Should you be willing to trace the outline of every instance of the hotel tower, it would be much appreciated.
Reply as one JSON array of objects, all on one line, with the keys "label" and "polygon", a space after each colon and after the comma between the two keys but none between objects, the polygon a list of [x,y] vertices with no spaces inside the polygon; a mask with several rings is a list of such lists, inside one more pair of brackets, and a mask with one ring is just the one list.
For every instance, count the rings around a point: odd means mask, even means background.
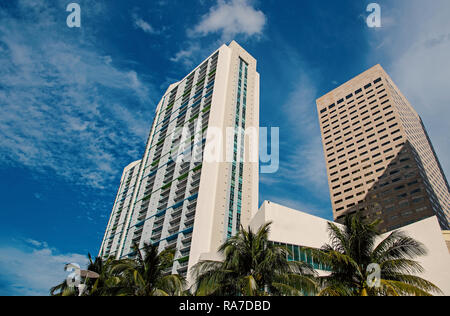
[{"label": "hotel tower", "polygon": [[442,229],[449,229],[450,213],[450,201],[449,186],[427,133],[420,117],[381,66],[377,65],[318,99],[317,104],[334,218],[341,223],[346,214],[361,211],[368,219],[381,219],[380,230],[389,231],[418,221],[422,219],[436,215]]},{"label": "hotel tower", "polygon": [[257,131],[259,126],[259,75],[256,69],[256,60],[234,41],[228,45],[223,45],[183,79],[169,86],[157,107],[155,117],[142,159],[131,164],[125,168],[109,222],[104,236],[99,255],[103,257],[134,258],[133,244],[142,247],[147,243],[158,245],[160,251],[172,248],[175,252],[175,263],[166,272],[187,276],[194,264],[203,259],[216,259],[219,246],[240,229],[240,225],[247,226],[258,208],[258,133],[250,134],[247,130]]}]

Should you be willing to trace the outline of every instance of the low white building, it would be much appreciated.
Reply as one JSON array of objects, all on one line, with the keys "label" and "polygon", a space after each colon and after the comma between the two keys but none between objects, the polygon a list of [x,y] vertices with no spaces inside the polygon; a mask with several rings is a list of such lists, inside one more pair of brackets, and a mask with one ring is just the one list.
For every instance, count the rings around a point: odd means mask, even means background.
[{"label": "low white building", "polygon": [[[279,205],[273,202],[265,201],[258,212],[251,221],[250,227],[255,231],[264,224],[268,222],[273,222],[271,228],[269,237],[271,241],[292,246],[301,246],[291,248],[296,249],[303,247],[320,248],[325,244],[329,243],[328,222],[327,220]],[[424,269],[424,273],[420,276],[436,285],[442,290],[445,295],[450,295],[450,256],[443,235],[436,217],[431,217],[401,228],[407,235],[423,243],[428,251],[427,255],[417,259]],[[301,252],[293,255],[302,256]],[[387,237],[386,233],[383,237]]]}]

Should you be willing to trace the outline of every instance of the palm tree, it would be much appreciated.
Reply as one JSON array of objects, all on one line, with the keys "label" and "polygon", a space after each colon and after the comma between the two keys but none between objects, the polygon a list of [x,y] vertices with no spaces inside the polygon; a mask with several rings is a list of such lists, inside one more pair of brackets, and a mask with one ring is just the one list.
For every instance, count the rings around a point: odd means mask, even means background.
[{"label": "palm tree", "polygon": [[74,288],[76,287],[69,287],[66,281],[64,281],[59,284],[55,286],[50,289],[50,296],[78,296],[79,294],[77,289]]},{"label": "palm tree", "polygon": [[228,239],[219,249],[219,253],[224,257],[224,261],[202,261],[194,266],[194,274],[196,281],[194,286],[196,295],[203,296],[233,296],[238,295],[253,296],[276,295],[301,295],[305,293],[314,293],[316,286],[314,279],[314,269],[307,264],[300,262],[288,262],[287,258],[290,253],[288,249],[280,245],[276,245],[268,240],[271,223],[267,223],[255,233],[249,228],[245,231],[242,226],[238,234]]},{"label": "palm tree", "polygon": [[[107,269],[110,266],[113,259],[109,259],[105,262],[101,257],[96,257],[94,262],[91,256],[92,255],[88,254],[89,263],[86,271],[84,270],[80,272],[85,272],[90,274],[93,272],[97,273],[101,276],[104,276]],[[79,292],[78,288],[68,285],[66,280],[61,283],[55,286],[50,289],[50,296],[78,296]],[[92,295],[94,285],[98,288],[99,280],[101,278],[95,279],[90,279],[82,275],[81,278],[82,278],[81,282],[86,285],[86,289],[84,290],[83,295]]]},{"label": "palm tree", "polygon": [[148,244],[143,247],[143,253],[136,245],[134,248],[137,255],[137,259],[125,259],[115,263],[111,270],[112,274],[119,280],[118,285],[121,288],[118,295],[143,296],[179,296],[183,295],[185,286],[185,279],[178,275],[166,275],[164,271],[172,266],[174,257],[173,251],[164,251],[158,254],[158,247],[153,245]]},{"label": "palm tree", "polygon": [[119,295],[123,290],[121,285],[122,281],[119,275],[113,273],[113,267],[118,264],[122,260],[115,260],[114,256],[105,260],[101,257],[96,257],[94,261],[92,259],[90,254],[88,254],[89,262],[88,266],[88,270],[99,274],[99,278],[90,280],[91,279],[85,280],[88,287],[85,292],[85,296],[112,296]]},{"label": "palm tree", "polygon": [[[432,293],[442,293],[439,289],[432,283],[415,275],[424,271],[422,266],[414,259],[427,253],[424,245],[400,231],[391,232],[385,239],[378,243],[380,235],[376,228],[380,222],[365,223],[358,213],[346,217],[344,227],[340,228],[331,222],[328,226],[331,243],[325,245],[319,250],[311,249],[316,259],[331,268],[332,274],[320,278],[321,289],[318,295],[327,296],[380,296],[384,295],[395,296],[409,295],[422,296],[428,296]],[[378,264],[381,271],[379,286],[371,287],[368,281],[373,271],[368,266],[372,264]]]}]

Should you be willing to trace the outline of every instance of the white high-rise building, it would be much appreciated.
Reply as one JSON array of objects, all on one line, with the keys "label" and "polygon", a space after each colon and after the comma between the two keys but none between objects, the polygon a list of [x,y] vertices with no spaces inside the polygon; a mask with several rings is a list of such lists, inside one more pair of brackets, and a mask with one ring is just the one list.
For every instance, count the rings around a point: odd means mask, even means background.
[{"label": "white high-rise building", "polygon": [[125,258],[134,256],[133,245],[141,247],[146,243],[158,244],[160,250],[175,248],[175,262],[170,272],[187,276],[192,266],[202,259],[215,258],[220,245],[239,230],[240,225],[247,226],[258,209],[258,171],[259,75],[256,69],[256,60],[234,41],[228,45],[223,45],[182,80],[171,85],[159,102],[143,158],[125,168],[118,193],[99,254],[103,257]]}]

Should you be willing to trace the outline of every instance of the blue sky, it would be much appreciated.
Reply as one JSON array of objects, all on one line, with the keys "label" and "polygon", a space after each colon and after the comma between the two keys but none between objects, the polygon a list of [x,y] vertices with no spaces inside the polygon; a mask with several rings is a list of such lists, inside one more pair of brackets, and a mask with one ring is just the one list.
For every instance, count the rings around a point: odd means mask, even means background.
[{"label": "blue sky", "polygon": [[446,174],[450,171],[449,124],[450,60],[450,3],[446,0],[414,0],[378,1],[382,9],[382,28],[373,30],[365,25],[367,1],[210,0],[110,1],[79,0],[83,25],[79,28],[67,28],[65,7],[70,1],[47,1],[17,0],[0,2],[0,232],[0,295],[45,295],[49,287],[65,277],[64,262],[86,263],[86,252],[97,253],[113,203],[123,167],[141,157],[156,105],[169,84],[185,76],[191,69],[222,44],[235,39],[257,59],[261,80],[261,127],[280,127],[280,171],[271,175],[262,175],[260,179],[260,201],[271,200],[331,220],[331,209],[315,104],[315,99],[377,63],[383,66],[422,116]]}]

